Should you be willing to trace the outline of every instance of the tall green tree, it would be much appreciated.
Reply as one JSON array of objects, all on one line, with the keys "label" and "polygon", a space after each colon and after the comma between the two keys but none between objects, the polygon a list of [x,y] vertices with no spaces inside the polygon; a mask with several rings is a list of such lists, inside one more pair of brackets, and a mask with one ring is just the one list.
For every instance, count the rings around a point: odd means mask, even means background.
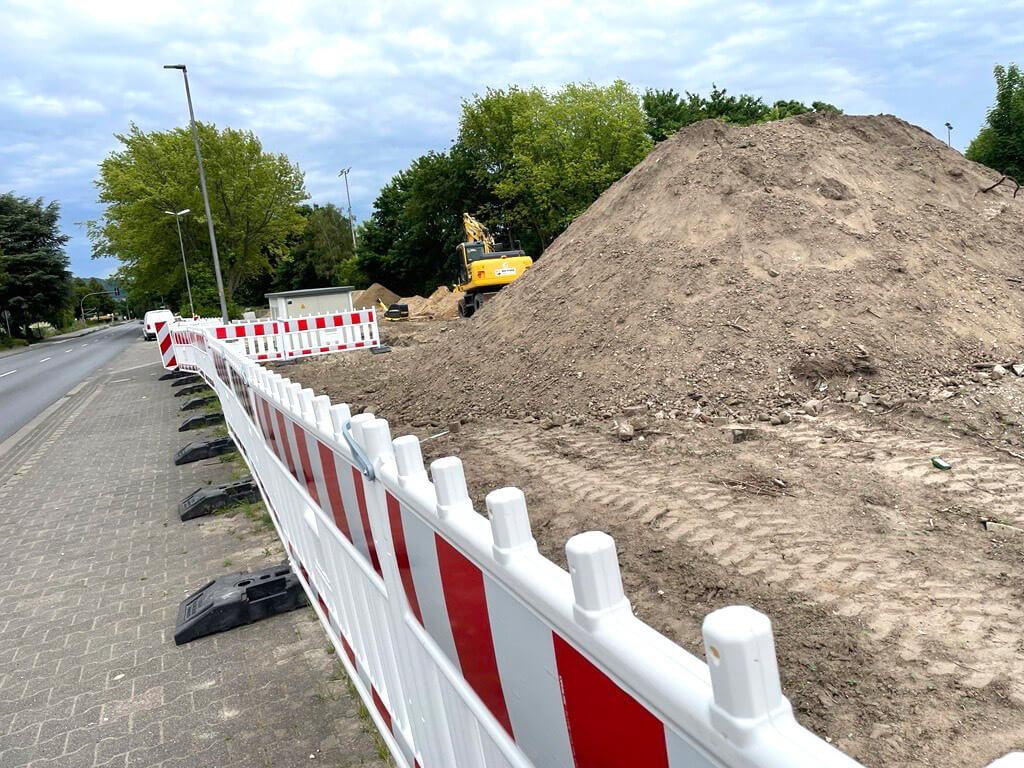
[{"label": "tall green tree", "polygon": [[985,125],[970,144],[965,154],[967,158],[988,166],[1024,185],[1024,76],[1016,64],[1011,64],[1007,67],[998,64],[993,70],[996,84],[996,102],[988,112]]},{"label": "tall green tree", "polygon": [[[175,221],[166,211],[192,210],[181,222],[197,311],[216,312],[217,300],[207,276],[212,274],[211,252],[191,135],[188,128],[146,133],[133,124],[127,133],[116,135],[121,147],[101,162],[98,185],[100,202],[106,206],[101,220],[90,225],[94,256],[118,257],[135,287],[162,296],[177,309],[187,309],[184,274]],[[301,232],[306,223],[298,207],[306,197],[302,171],[284,155],[267,152],[253,132],[198,124],[226,296],[234,303],[260,303],[276,262],[285,252],[287,239]]]},{"label": "tall green tree", "polygon": [[355,261],[352,238],[351,221],[333,204],[301,206],[299,210],[307,221],[301,233],[292,236],[287,243],[287,253],[278,260],[273,286],[275,290],[292,290],[296,289],[326,287],[343,284],[357,285],[366,281]]},{"label": "tall green tree", "polygon": [[415,160],[409,168],[396,175],[379,193],[371,216],[360,229],[358,263],[368,280],[381,282],[403,295],[430,293],[438,284],[451,283],[458,271],[454,255],[457,244],[463,241],[462,212],[485,210],[493,199],[474,172],[469,151],[457,143],[451,151],[443,153],[431,152]]},{"label": "tall green tree", "polygon": [[10,311],[12,331],[17,335],[28,337],[30,324],[45,321],[59,324],[61,314],[69,305],[69,260],[63,248],[69,239],[59,231],[59,205],[55,200],[45,205],[40,197],[34,201],[11,192],[0,195],[0,277],[0,311]]}]

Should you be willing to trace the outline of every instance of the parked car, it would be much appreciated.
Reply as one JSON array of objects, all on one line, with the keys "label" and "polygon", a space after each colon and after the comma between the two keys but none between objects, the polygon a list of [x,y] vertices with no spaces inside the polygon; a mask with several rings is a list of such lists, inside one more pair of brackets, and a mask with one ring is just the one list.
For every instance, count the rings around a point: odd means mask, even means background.
[{"label": "parked car", "polygon": [[169,322],[173,321],[175,316],[170,310],[162,309],[159,310],[153,310],[146,312],[143,322],[143,338],[146,340],[155,340],[157,336],[156,322]]}]

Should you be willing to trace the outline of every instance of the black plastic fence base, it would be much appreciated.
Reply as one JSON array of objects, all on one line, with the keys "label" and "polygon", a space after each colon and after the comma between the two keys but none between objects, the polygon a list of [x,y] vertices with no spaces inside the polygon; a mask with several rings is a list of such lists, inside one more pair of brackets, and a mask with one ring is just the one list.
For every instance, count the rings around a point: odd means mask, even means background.
[{"label": "black plastic fence base", "polygon": [[176,397],[180,397],[197,394],[208,390],[209,388],[207,384],[203,383],[191,384],[188,386],[178,390],[174,395]]},{"label": "black plastic fence base", "polygon": [[158,379],[160,381],[172,380],[194,375],[188,372],[175,370],[177,371],[169,371],[161,375]]},{"label": "black plastic fence base", "polygon": [[185,521],[212,514],[217,510],[238,503],[254,501],[260,498],[259,488],[251,478],[246,478],[241,480],[220,485],[207,487],[198,489],[180,502],[178,508],[180,520]]},{"label": "black plastic fence base", "polygon": [[208,440],[191,442],[176,452],[174,460],[175,465],[182,465],[209,458],[236,450],[233,440],[229,437],[221,437]]},{"label": "black plastic fence base", "polygon": [[216,395],[208,395],[210,396],[192,398],[187,401],[180,407],[179,411],[187,411],[197,409],[214,402],[217,400]]},{"label": "black plastic fence base", "polygon": [[371,354],[382,354],[389,353],[392,351],[391,347],[385,344],[382,344],[378,346],[370,349]]},{"label": "black plastic fence base", "polygon": [[217,412],[212,413],[202,414],[188,418],[184,421],[179,428],[178,432],[183,432],[223,423],[225,419],[223,413]]},{"label": "black plastic fence base", "polygon": [[186,374],[185,376],[179,377],[170,385],[173,387],[182,387],[201,382],[202,380],[197,374]]},{"label": "black plastic fence base", "polygon": [[308,604],[302,586],[288,564],[284,564],[248,572],[235,573],[220,577],[208,583],[181,603],[178,610],[175,632],[175,644],[180,645],[205,636],[255,622],[268,617],[300,608]]}]

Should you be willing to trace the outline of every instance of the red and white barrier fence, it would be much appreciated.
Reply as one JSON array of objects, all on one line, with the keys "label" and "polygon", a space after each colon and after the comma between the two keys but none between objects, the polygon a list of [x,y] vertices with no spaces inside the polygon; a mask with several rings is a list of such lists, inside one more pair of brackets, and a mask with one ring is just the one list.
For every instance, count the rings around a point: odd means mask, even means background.
[{"label": "red and white barrier fence", "polygon": [[[627,768],[800,768],[857,767],[858,763],[798,725],[781,688],[769,618],[745,606],[727,607],[707,615],[703,627],[706,664],[635,618],[623,588],[613,539],[601,532],[580,533],[567,542],[568,573],[541,555],[533,539],[524,496],[517,488],[502,488],[487,494],[487,519],[473,510],[459,458],[441,458],[425,468],[417,437],[391,438],[387,421],[365,414],[352,417],[348,408],[259,365],[254,352],[215,326],[186,328],[173,327],[175,353],[182,368],[198,371],[218,393],[230,432],[249,465],[294,568],[397,765],[407,768]],[[992,764],[1005,768],[1024,767],[1024,754],[1014,753]],[[269,333],[312,333],[308,325]],[[301,343],[286,349],[311,350],[317,345]]]},{"label": "red and white barrier fence", "polygon": [[226,325],[218,319],[183,320],[172,324],[157,323],[157,341],[160,348],[164,367],[174,371],[180,363],[175,347],[187,344],[182,340],[190,332],[210,332],[215,339],[223,341],[239,350],[241,355],[258,361],[295,359],[342,351],[376,347],[380,344],[375,308],[368,308],[349,312],[276,320],[240,321]]}]

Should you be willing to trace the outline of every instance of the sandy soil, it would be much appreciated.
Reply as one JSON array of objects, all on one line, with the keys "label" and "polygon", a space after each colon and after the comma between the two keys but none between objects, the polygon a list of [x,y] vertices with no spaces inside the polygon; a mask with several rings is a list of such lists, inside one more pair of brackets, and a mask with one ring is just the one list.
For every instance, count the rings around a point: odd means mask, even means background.
[{"label": "sandy soil", "polygon": [[[453,454],[462,457],[479,510],[486,492],[498,485],[517,485],[526,491],[537,538],[544,553],[560,563],[565,539],[586,529],[604,529],[617,539],[627,588],[637,615],[692,652],[701,654],[699,623],[708,612],[726,604],[749,603],[774,621],[784,686],[802,722],[869,766],[980,766],[1012,749],[1024,747],[1024,643],[1022,639],[1024,534],[986,531],[984,519],[1024,527],[1024,454],[1020,451],[1024,379],[965,372],[967,383],[951,386],[931,402],[892,409],[824,400],[819,415],[797,415],[787,424],[756,423],[754,439],[731,443],[729,426],[634,407],[634,439],[622,442],[616,425],[624,418],[478,417],[472,392],[451,405],[458,417],[416,418],[380,407],[377,398],[385,372],[412,359],[412,349],[442,346],[450,336],[450,322],[387,323],[382,331],[395,350],[388,356],[341,356],[287,367],[287,375],[356,408],[372,407],[392,424],[393,434],[444,435],[423,444],[429,457]],[[420,369],[418,387],[434,388],[432,371]],[[931,465],[939,455],[954,466],[946,472]]]}]

